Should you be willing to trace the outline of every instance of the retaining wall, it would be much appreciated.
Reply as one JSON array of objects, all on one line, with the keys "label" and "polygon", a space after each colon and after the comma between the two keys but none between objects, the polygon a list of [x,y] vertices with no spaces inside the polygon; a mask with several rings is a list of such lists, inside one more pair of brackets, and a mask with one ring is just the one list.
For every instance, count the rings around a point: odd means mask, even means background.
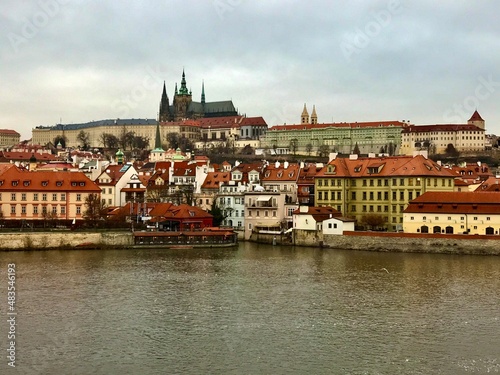
[{"label": "retaining wall", "polygon": [[28,250],[59,249],[86,248],[121,247],[127,247],[133,244],[133,237],[131,233],[127,232],[104,232],[100,233],[82,232],[45,232],[41,233],[35,232],[21,232],[17,233],[0,233],[0,250]]}]

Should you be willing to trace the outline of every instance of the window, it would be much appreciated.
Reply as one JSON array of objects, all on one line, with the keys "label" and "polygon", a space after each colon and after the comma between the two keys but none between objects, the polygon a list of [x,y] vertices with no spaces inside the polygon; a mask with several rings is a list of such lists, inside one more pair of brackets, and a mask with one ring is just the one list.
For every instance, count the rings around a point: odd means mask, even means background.
[{"label": "window", "polygon": [[22,205],[21,208],[21,214],[27,215],[26,214],[26,205]]},{"label": "window", "polygon": [[398,192],[394,191],[392,193],[392,200],[396,200],[397,198],[397,193]]},{"label": "window", "polygon": [[259,217],[260,215],[260,213],[258,209],[256,212],[256,216]]},{"label": "window", "polygon": [[356,192],[352,192],[351,194],[351,198],[352,200],[356,200]]},{"label": "window", "polygon": [[342,193],[340,192],[341,191],[337,192],[337,200],[341,200],[342,198],[341,199]]},{"label": "window", "polygon": [[375,206],[371,205],[369,207],[369,212],[374,212],[374,207]]},{"label": "window", "polygon": [[57,214],[57,206],[52,206],[52,212],[53,214]]},{"label": "window", "polygon": [[322,200],[323,199],[323,195],[322,192],[318,192],[318,200]]},{"label": "window", "polygon": [[16,214],[16,205],[11,205],[11,214]]},{"label": "window", "polygon": [[369,192],[369,200],[374,200],[374,192]]},{"label": "window", "polygon": [[[331,199],[330,197],[331,200],[335,200],[335,192],[333,191],[331,191]],[[325,193],[325,197],[327,194],[328,193]]]},{"label": "window", "polygon": [[389,193],[388,192],[384,192],[384,200],[389,200]]},{"label": "window", "polygon": [[403,202],[404,198],[404,191],[401,191],[400,194],[400,200],[402,200]]},{"label": "window", "polygon": [[52,195],[52,201],[57,201],[57,195],[58,194],[54,193]]},{"label": "window", "polygon": [[81,214],[81,206],[76,206],[76,214],[79,215]]},{"label": "window", "polygon": [[60,213],[62,214],[66,214],[66,207],[65,206],[61,206]]},{"label": "window", "polygon": [[377,208],[377,212],[382,212],[382,209],[380,205],[378,205]]},{"label": "window", "polygon": [[248,229],[251,230],[252,230],[252,225],[250,222],[248,225]]},{"label": "window", "polygon": [[382,180],[378,179],[377,182],[377,186],[382,186]]},{"label": "window", "polygon": [[412,200],[413,198],[413,192],[410,191],[408,194],[408,200]]},{"label": "window", "polygon": [[76,196],[76,201],[81,201],[81,194],[78,193]]},{"label": "window", "polygon": [[61,201],[66,201],[66,194],[65,193],[61,193]]},{"label": "window", "polygon": [[367,194],[368,193],[364,192],[362,193],[363,197],[362,199],[365,200],[367,199]]},{"label": "window", "polygon": [[47,212],[47,207],[46,206],[42,206],[42,214],[46,214]]},{"label": "window", "polygon": [[374,180],[371,179],[370,182],[370,186],[374,186]]},{"label": "window", "polygon": [[397,179],[392,179],[392,184],[393,186],[397,186]]},{"label": "window", "polygon": [[26,193],[22,193],[21,197],[21,201],[26,201]]},{"label": "window", "polygon": [[44,193],[42,195],[42,201],[47,201],[47,195],[48,194]]},{"label": "window", "polygon": [[16,201],[16,193],[11,193],[11,201]]},{"label": "window", "polygon": [[356,212],[356,205],[352,205],[351,208],[351,212]]},{"label": "window", "polygon": [[400,186],[404,186],[404,179],[400,179]]},{"label": "window", "polygon": [[366,212],[367,211],[367,207],[368,206],[364,205],[362,207],[362,212]]},{"label": "window", "polygon": [[36,215],[38,214],[38,206],[33,206],[33,214]]},{"label": "window", "polygon": [[268,212],[266,209],[264,216],[267,217],[268,217]]},{"label": "window", "polygon": [[365,179],[363,179],[362,186],[367,186],[367,180]]},{"label": "window", "polygon": [[377,192],[377,198],[378,200],[382,200],[382,192]]},{"label": "window", "polygon": [[473,220],[476,221],[478,220],[478,217],[474,217]]}]

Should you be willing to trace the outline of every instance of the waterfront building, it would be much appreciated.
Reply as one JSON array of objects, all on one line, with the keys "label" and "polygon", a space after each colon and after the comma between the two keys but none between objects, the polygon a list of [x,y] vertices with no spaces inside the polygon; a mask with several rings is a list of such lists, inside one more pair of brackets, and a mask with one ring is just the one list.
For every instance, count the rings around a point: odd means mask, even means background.
[{"label": "waterfront building", "polygon": [[290,163],[286,161],[283,163],[278,162],[264,166],[260,175],[260,185],[253,187],[253,191],[248,191],[245,195],[245,239],[249,239],[253,232],[269,231],[278,233],[292,227],[293,217],[293,213],[299,206],[297,198],[297,179],[299,174],[300,166],[298,163]]},{"label": "waterfront building", "polygon": [[323,163],[301,163],[301,167],[299,171],[299,175],[297,181],[297,194],[298,200],[300,205],[313,206],[315,205],[314,194],[314,178],[317,173],[324,167]]},{"label": "waterfront building", "polygon": [[49,220],[73,220],[78,221],[83,219],[85,209],[85,201],[90,194],[101,194],[101,188],[81,172],[57,171],[32,171],[22,170],[13,165],[5,165],[0,168],[0,192],[1,212],[4,220],[23,220],[27,222]]},{"label": "waterfront building", "polygon": [[500,193],[496,192],[426,192],[410,202],[403,215],[404,232],[411,233],[433,233],[483,235],[500,235]]},{"label": "waterfront building", "polygon": [[460,152],[484,151],[486,147],[485,134],[485,122],[476,110],[466,124],[449,124],[427,125],[409,125],[403,128],[401,136],[401,146],[400,153],[403,155],[412,155],[415,150],[428,149],[430,154],[442,154],[451,149]]},{"label": "waterfront building", "polygon": [[[215,200],[220,190],[221,186],[230,182],[231,176],[230,172],[212,171],[214,172],[208,172],[204,180],[201,185],[200,192],[196,197],[197,206],[207,211],[212,210],[213,202]],[[219,201],[219,207],[223,212],[225,216],[228,216],[232,210],[232,200],[230,196]]]},{"label": "waterfront building", "polygon": [[326,153],[330,151],[349,154],[355,152],[356,146],[360,153],[386,153],[393,155],[398,153],[401,143],[401,130],[409,124],[399,121],[387,121],[340,123],[317,123],[317,118],[310,122],[305,105],[300,124],[286,125],[288,124],[271,126],[261,140],[261,147],[266,148],[275,154],[292,153],[306,154],[311,153]]},{"label": "waterfront building", "polygon": [[0,129],[0,149],[10,148],[20,143],[20,135],[17,131],[9,129]]},{"label": "waterfront building", "polygon": [[293,212],[293,229],[296,230],[314,231],[323,232],[323,224],[324,220],[330,219],[334,217],[341,217],[342,213],[335,209],[331,207],[320,207],[302,206],[302,205]]},{"label": "waterfront building", "polygon": [[347,158],[339,158],[333,153],[332,160],[315,175],[315,206],[330,206],[342,212],[343,216],[356,219],[359,225],[364,222],[368,215],[378,215],[383,222],[383,227],[388,230],[401,230],[403,225],[403,212],[410,201],[428,191],[443,191],[452,192],[454,188],[454,175],[446,168],[421,155],[414,156],[372,157],[360,157],[353,155]]}]

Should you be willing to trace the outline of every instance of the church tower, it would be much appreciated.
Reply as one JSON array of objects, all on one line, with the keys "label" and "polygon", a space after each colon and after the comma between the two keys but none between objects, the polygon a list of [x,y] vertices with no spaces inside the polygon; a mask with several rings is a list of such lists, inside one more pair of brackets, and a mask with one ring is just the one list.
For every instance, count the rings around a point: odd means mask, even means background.
[{"label": "church tower", "polygon": [[170,114],[169,101],[166,90],[166,85],[164,81],[163,91],[160,103],[159,114],[159,119],[157,119],[161,122],[166,122],[170,120],[171,118]]},{"label": "church tower", "polygon": [[204,81],[202,81],[202,87],[201,100],[201,104],[203,104],[204,106],[205,102],[205,96],[204,85]]},{"label": "church tower", "polygon": [[313,110],[311,116],[311,124],[316,124],[318,123],[317,116],[315,108],[315,105],[313,105]]},{"label": "church tower", "polygon": [[181,87],[177,93],[177,85],[176,88],[176,92],[174,97],[174,101],[173,103],[175,112],[174,121],[178,121],[188,117],[188,110],[190,105],[192,101],[192,96],[191,92],[187,88],[185,75],[184,68],[183,70],[181,82]]},{"label": "church tower", "polygon": [[303,113],[302,111],[301,118],[301,123],[304,124],[308,124],[309,122],[309,115],[306,106],[306,104],[304,104]]}]

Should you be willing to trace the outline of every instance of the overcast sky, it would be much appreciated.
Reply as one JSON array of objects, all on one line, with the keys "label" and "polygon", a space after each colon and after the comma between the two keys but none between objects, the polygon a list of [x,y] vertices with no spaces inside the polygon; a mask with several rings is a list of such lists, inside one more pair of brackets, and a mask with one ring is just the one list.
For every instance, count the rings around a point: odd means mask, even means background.
[{"label": "overcast sky", "polygon": [[36,126],[119,118],[156,118],[164,80],[170,100],[184,68],[188,87],[192,89],[193,100],[200,101],[201,85],[204,80],[207,102],[231,99],[242,115],[263,117],[269,125],[298,123],[305,102],[310,112],[315,104],[319,123],[391,120],[408,120],[416,124],[465,123],[476,107],[486,122],[487,133],[500,134],[500,40],[500,1],[440,0],[340,0],[334,1],[166,0],[162,1],[54,0],[3,0],[0,12],[1,99],[0,104],[0,128],[17,129],[24,140],[31,138],[31,129]]}]

